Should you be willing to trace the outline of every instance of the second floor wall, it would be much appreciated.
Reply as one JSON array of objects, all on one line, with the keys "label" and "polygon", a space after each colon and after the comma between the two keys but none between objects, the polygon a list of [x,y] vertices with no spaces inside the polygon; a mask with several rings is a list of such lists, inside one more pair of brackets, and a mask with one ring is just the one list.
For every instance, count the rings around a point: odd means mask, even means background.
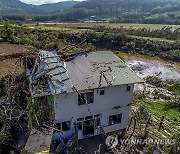
[{"label": "second floor wall", "polygon": [[[115,108],[121,108],[125,107],[130,104],[131,104],[132,100],[134,85],[123,85],[119,86],[103,88],[102,88],[98,90],[97,89],[93,90],[94,91],[90,90],[79,92],[84,95],[87,104],[80,103],[78,97],[79,97],[77,92],[70,93],[66,94],[62,94],[54,96],[54,103],[55,119],[57,122],[60,121],[69,120],[73,117],[80,118],[84,116],[87,116],[91,114],[99,114],[102,112],[114,109]],[[89,93],[88,94],[88,95],[85,94]],[[92,95],[93,92],[93,97]]]}]

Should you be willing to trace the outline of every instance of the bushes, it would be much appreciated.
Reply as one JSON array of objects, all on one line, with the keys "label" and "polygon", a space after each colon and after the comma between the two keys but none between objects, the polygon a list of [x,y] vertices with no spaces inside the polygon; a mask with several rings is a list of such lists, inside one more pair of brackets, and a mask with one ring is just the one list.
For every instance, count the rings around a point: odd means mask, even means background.
[{"label": "bushes", "polygon": [[10,24],[6,22],[4,25],[4,27],[3,27],[1,36],[5,41],[12,42],[14,41],[14,29],[11,24]]},{"label": "bushes", "polygon": [[39,123],[38,119],[40,119],[44,112],[43,108],[42,107],[44,106],[43,103],[37,100],[33,100],[35,101],[29,101],[27,105],[27,109],[25,110],[27,110],[27,114],[28,122],[29,126],[31,127],[35,125],[39,125]]},{"label": "bushes", "polygon": [[[91,32],[78,32],[61,30],[51,29],[47,29],[39,26],[34,27],[16,26],[12,27],[11,25],[6,25],[2,34],[3,38],[10,42],[20,44],[25,44],[30,45],[38,49],[51,50],[57,50],[67,45],[70,45],[86,41],[86,45],[90,44],[94,47],[99,49],[118,50],[134,52],[138,53],[145,54],[162,57],[162,58],[176,61],[180,61],[179,42],[165,39],[166,38],[177,39],[177,35],[174,34],[174,32],[171,32],[171,28],[166,28],[164,27],[160,30],[138,29],[130,28],[126,29],[122,27],[120,28],[93,27]],[[179,30],[177,29],[174,31],[179,35]],[[157,37],[161,37],[159,38],[154,38],[154,34]],[[143,35],[148,37],[140,37]]]},{"label": "bushes", "polygon": [[178,81],[169,81],[168,83],[167,81],[166,88],[170,91],[177,93],[175,94],[180,94],[180,82]]},{"label": "bushes", "polygon": [[[28,125],[31,127],[36,126],[40,126],[38,125],[45,123],[43,122],[48,122],[49,118],[50,114],[50,109],[48,105],[47,106],[47,101],[46,97],[42,97],[42,98],[35,99],[31,101],[29,100],[27,104],[26,113],[28,121]],[[48,120],[44,120],[47,118]]]},{"label": "bushes", "polygon": [[138,115],[144,119],[147,120],[149,118],[150,114],[146,109],[145,106],[141,105],[140,107],[139,105],[138,111]]},{"label": "bushes", "polygon": [[146,82],[155,86],[158,87],[166,88],[168,90],[177,94],[180,94],[180,81],[172,80],[163,81],[161,78],[154,76],[150,76],[146,77]]},{"label": "bushes", "polygon": [[145,79],[147,83],[151,84],[157,87],[164,87],[165,86],[163,81],[161,81],[163,80],[158,77],[154,76],[147,76],[149,77],[145,77],[147,78]]}]

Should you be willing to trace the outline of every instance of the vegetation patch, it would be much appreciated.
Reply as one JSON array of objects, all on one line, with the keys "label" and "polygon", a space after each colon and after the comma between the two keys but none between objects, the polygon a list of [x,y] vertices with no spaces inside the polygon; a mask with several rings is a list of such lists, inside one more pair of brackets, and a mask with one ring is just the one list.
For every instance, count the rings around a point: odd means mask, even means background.
[{"label": "vegetation patch", "polygon": [[160,118],[163,116],[164,116],[166,120],[168,120],[171,124],[175,126],[179,126],[180,124],[180,107],[179,109],[180,104],[177,102],[164,102],[156,101],[146,100],[144,99],[144,95],[141,93],[137,93],[134,95],[133,102],[138,106],[140,106],[147,110],[147,111]]},{"label": "vegetation patch", "polygon": [[163,81],[161,78],[154,76],[149,76],[146,78],[146,82],[155,86],[158,87],[166,88],[168,90],[176,94],[179,94],[180,96],[180,81],[172,80]]},{"label": "vegetation patch", "polygon": [[[180,49],[179,41],[176,41],[180,33],[178,29],[172,31],[171,28],[163,28],[159,30],[136,29],[132,28],[127,29],[123,28],[115,28],[115,29],[104,27],[95,27],[90,29],[86,31],[81,31],[74,29],[69,29],[67,30],[52,28],[48,26],[47,27],[39,26],[38,25],[32,28],[32,26],[28,27],[27,25],[23,26],[24,25],[12,25],[8,23],[5,23],[1,31],[0,36],[2,38],[6,41],[17,44],[21,44],[30,45],[38,49],[51,50],[62,50],[60,49],[66,50],[65,46],[72,46],[75,44],[82,44],[78,49],[73,51],[69,50],[65,52],[73,53],[85,51],[104,50],[119,50],[127,52],[131,52],[150,55],[153,56],[158,56],[168,60],[179,61],[180,59],[179,51]],[[152,37],[152,39],[145,39],[141,36]],[[159,41],[153,38],[157,38],[162,39]],[[165,41],[169,39],[171,41]]]},{"label": "vegetation patch", "polygon": [[48,122],[48,120],[47,120],[49,116],[50,112],[50,108],[48,106],[46,98],[40,98],[42,99],[37,99],[30,101],[28,101],[26,111],[27,114],[28,124],[30,128],[37,126],[39,126],[45,122]]}]

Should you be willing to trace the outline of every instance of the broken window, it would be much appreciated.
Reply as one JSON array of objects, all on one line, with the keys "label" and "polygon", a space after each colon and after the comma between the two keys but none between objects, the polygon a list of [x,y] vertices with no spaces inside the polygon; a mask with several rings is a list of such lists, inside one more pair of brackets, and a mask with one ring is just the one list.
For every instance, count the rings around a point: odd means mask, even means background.
[{"label": "broken window", "polygon": [[79,95],[78,96],[78,105],[81,105],[86,104],[85,95],[86,94],[81,94]]},{"label": "broken window", "polygon": [[117,114],[119,115],[114,115],[109,117],[109,125],[113,125],[116,124],[121,123],[122,115],[123,114]]},{"label": "broken window", "polygon": [[63,131],[67,131],[71,129],[71,125],[70,121],[65,121],[67,122],[62,122],[62,129]]},{"label": "broken window", "polygon": [[105,90],[103,89],[104,90],[100,90],[100,95],[104,95],[105,94]]},{"label": "broken window", "polygon": [[129,85],[127,85],[127,87],[126,91],[130,91],[131,90],[131,86]]},{"label": "broken window", "polygon": [[94,93],[93,92],[89,92],[87,93],[83,93],[79,95],[78,96],[78,105],[89,104],[94,102]]}]

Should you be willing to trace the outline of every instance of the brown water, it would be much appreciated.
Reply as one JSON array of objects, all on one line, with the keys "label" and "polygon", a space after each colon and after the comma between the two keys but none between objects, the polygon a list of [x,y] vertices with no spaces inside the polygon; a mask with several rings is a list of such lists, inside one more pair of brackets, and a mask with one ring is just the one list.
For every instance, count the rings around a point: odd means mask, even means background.
[{"label": "brown water", "polygon": [[162,60],[161,58],[153,57],[142,55],[137,55],[130,53],[116,52],[116,53],[122,60],[126,62],[128,66],[132,68],[139,76],[143,78],[149,76],[149,75],[153,75],[158,76],[164,80],[174,79],[175,80],[179,80],[180,82],[180,62],[174,62]]}]

